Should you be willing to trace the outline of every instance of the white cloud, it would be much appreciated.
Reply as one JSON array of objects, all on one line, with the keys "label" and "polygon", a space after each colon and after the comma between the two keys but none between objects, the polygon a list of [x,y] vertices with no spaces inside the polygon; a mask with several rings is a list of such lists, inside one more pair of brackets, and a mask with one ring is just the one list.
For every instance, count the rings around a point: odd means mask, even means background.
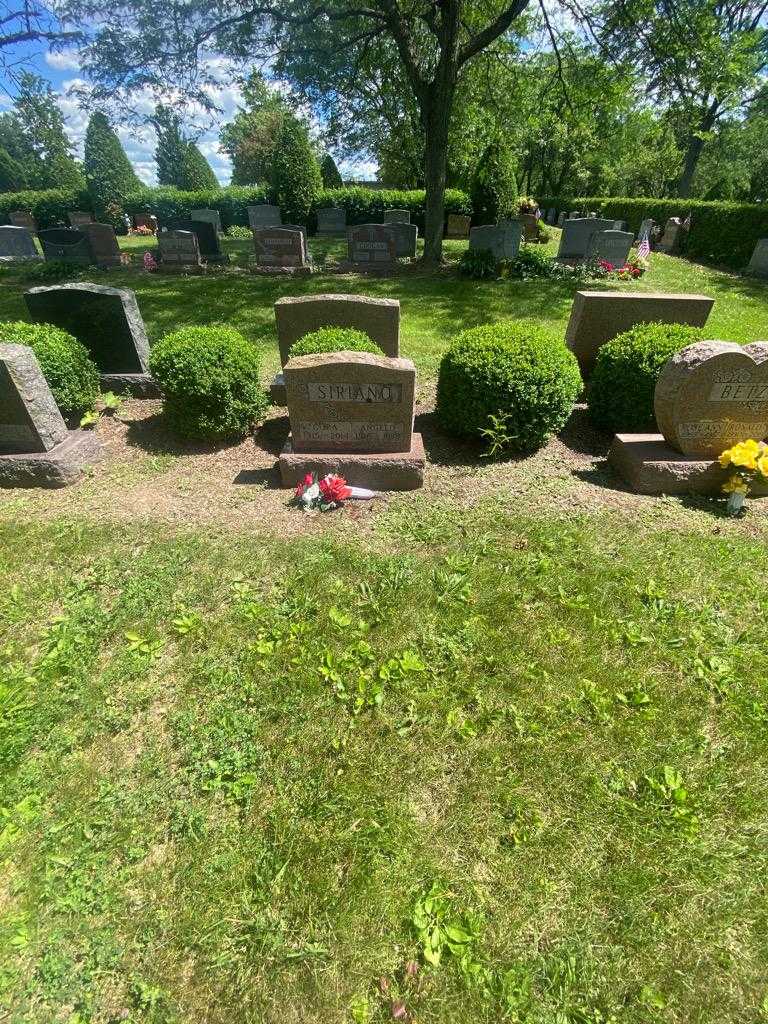
[{"label": "white cloud", "polygon": [[46,64],[52,68],[60,71],[80,69],[80,60],[77,51],[73,50],[66,50],[58,52],[46,52],[45,57]]}]

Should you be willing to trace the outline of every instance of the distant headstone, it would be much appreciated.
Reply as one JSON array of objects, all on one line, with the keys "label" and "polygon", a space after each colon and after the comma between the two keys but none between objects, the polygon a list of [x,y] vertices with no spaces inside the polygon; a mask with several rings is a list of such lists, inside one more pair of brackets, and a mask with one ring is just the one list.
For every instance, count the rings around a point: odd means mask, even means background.
[{"label": "distant headstone", "polygon": [[523,237],[526,242],[538,241],[539,234],[538,219],[535,214],[529,213],[522,213],[520,216],[520,221],[522,225]]},{"label": "distant headstone", "polygon": [[602,291],[578,291],[575,296],[565,337],[566,344],[576,355],[585,380],[591,372],[600,347],[607,341],[639,324],[655,322],[686,324],[703,328],[715,301],[707,296],[695,294],[650,293]]},{"label": "distant headstone", "polygon": [[282,222],[280,208],[277,206],[265,204],[254,206],[248,206],[247,210],[249,222],[249,226],[253,229],[264,227],[270,227],[281,226]]},{"label": "distant headstone", "polygon": [[213,223],[207,220],[181,219],[170,222],[167,226],[169,230],[194,233],[197,238],[198,246],[201,258],[207,262],[226,262],[227,258],[221,248],[219,235]]},{"label": "distant headstone", "polygon": [[395,237],[395,249],[397,258],[416,258],[417,250],[418,229],[417,225],[403,222],[390,222],[389,227],[394,231]]},{"label": "distant headstone", "polygon": [[413,434],[416,371],[411,360],[386,358],[367,353],[340,352],[309,355],[289,360],[284,369],[291,436],[280,458],[281,475],[285,485],[292,485],[306,472],[339,473],[353,486],[363,486],[378,490],[403,490],[422,486],[425,459],[420,436]]},{"label": "distant headstone", "polygon": [[657,247],[659,251],[668,254],[675,254],[680,251],[684,229],[683,224],[680,218],[670,218],[666,223],[663,236]]},{"label": "distant headstone", "polygon": [[373,298],[360,295],[332,294],[318,294],[303,296],[288,296],[278,299],[274,305],[279,345],[281,366],[288,361],[291,346],[302,337],[323,327],[353,328],[364,332],[379,346],[388,357],[397,358],[399,354],[400,304],[398,300]]},{"label": "distant headstone", "polygon": [[58,261],[77,266],[87,266],[93,264],[93,256],[88,238],[82,231],[72,228],[51,228],[39,232],[39,238],[46,262]]},{"label": "distant headstone", "polygon": [[562,259],[582,259],[586,258],[593,235],[599,231],[605,231],[611,229],[612,221],[595,218],[578,218],[569,220],[564,223],[557,256]]},{"label": "distant headstone", "polygon": [[519,251],[522,234],[522,225],[520,221],[505,221],[498,225],[484,225],[472,228],[470,232],[469,250],[489,250],[497,260],[510,260],[516,258]]},{"label": "distant headstone", "polygon": [[190,231],[169,230],[158,233],[158,244],[161,268],[174,271],[200,272],[202,265],[197,235]]},{"label": "distant headstone", "polygon": [[254,247],[257,264],[264,267],[301,268],[308,266],[305,236],[299,228],[289,228],[284,226],[258,228],[253,230]]},{"label": "distant headstone", "polygon": [[84,211],[70,211],[67,215],[70,227],[75,228],[79,228],[83,225],[92,223],[94,219],[91,213]]},{"label": "distant headstone", "polygon": [[637,238],[640,241],[646,234],[649,240],[649,244],[653,239],[653,233],[655,226],[655,221],[651,218],[645,218],[641,223],[638,233]]},{"label": "distant headstone", "polygon": [[557,226],[561,228],[563,227],[564,223],[567,218],[565,211],[561,211],[557,218]]},{"label": "distant headstone", "polygon": [[768,277],[768,238],[758,239],[753,252],[747,270],[748,274],[759,277]]},{"label": "distant headstone", "polygon": [[343,208],[325,208],[317,210],[317,234],[344,234],[346,230],[346,210]]},{"label": "distant headstone", "polygon": [[110,224],[90,223],[82,226],[80,230],[85,234],[89,241],[94,263],[100,267],[119,267],[121,263],[121,253],[114,228]]},{"label": "distant headstone", "polygon": [[211,209],[195,209],[190,212],[190,219],[194,221],[204,221],[210,223],[218,234],[222,234],[222,226],[221,217],[219,211]]},{"label": "distant headstone", "polygon": [[34,239],[30,231],[24,227],[8,225],[0,226],[0,262],[39,260],[40,256],[35,246]]},{"label": "distant headstone", "polygon": [[610,229],[596,232],[589,241],[588,256],[592,257],[596,256],[616,267],[625,267],[634,239],[633,233]]},{"label": "distant headstone", "polygon": [[13,211],[8,214],[11,226],[27,228],[33,235],[38,233],[38,225],[36,219],[31,213],[24,211]]},{"label": "distant headstone", "polygon": [[72,483],[80,477],[85,466],[99,457],[99,446],[93,435],[78,431],[70,434],[31,347],[14,344],[3,344],[0,340],[0,487],[27,487],[31,486],[58,487]]},{"label": "distant headstone", "polygon": [[396,258],[395,232],[390,225],[374,224],[354,225],[347,229],[348,261],[352,263],[363,265],[385,265],[394,262]]},{"label": "distant headstone", "polygon": [[469,237],[471,222],[471,217],[466,215],[456,214],[449,214],[447,220],[447,228],[446,237],[453,239],[466,239]]},{"label": "distant headstone", "polygon": [[398,209],[392,209],[388,210],[385,210],[383,219],[384,223],[410,223],[410,213],[408,210]]},{"label": "distant headstone", "polygon": [[656,386],[654,408],[658,427],[669,444],[686,455],[714,459],[734,443],[748,439],[763,440],[768,434],[768,342],[756,342],[743,347],[732,342],[702,341],[688,346],[670,358],[663,368]]},{"label": "distant headstone", "polygon": [[582,219],[585,215],[580,211],[571,211],[568,215],[568,219]]},{"label": "distant headstone", "polygon": [[158,392],[148,373],[149,346],[144,324],[133,291],[86,283],[71,283],[62,285],[34,288],[26,292],[25,299],[30,315],[35,322],[53,324],[73,335],[84,344],[99,370],[105,390],[129,390],[136,395],[149,396]]},{"label": "distant headstone", "polygon": [[627,231],[627,222],[623,220],[614,220],[612,229],[618,231]]}]

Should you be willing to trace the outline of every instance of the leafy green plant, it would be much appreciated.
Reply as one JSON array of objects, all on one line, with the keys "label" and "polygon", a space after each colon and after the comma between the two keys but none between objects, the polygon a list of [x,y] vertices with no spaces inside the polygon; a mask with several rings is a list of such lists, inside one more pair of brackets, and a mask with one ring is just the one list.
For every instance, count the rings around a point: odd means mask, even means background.
[{"label": "leafy green plant", "polygon": [[434,882],[426,893],[417,899],[414,905],[411,917],[411,922],[420,945],[421,954],[425,962],[434,968],[439,966],[446,953],[460,960],[468,956],[479,936],[479,924],[473,915],[466,913],[462,914],[455,911],[452,898],[438,883]]},{"label": "leafy green plant", "polygon": [[286,223],[307,224],[310,214],[314,208],[322,185],[320,170],[310,142],[306,126],[291,114],[286,114],[281,122],[274,153],[272,187],[275,202],[281,209]]},{"label": "leafy green plant", "polygon": [[490,250],[476,249],[465,249],[459,260],[459,271],[463,276],[480,280],[497,278],[499,272],[497,259]]},{"label": "leafy green plant", "polygon": [[587,401],[590,418],[597,428],[611,432],[645,432],[655,430],[654,397],[656,383],[663,367],[669,358],[684,347],[701,339],[702,329],[681,324],[652,323],[639,325],[615,337],[600,347],[588,388]]},{"label": "leafy green plant", "polygon": [[59,407],[65,415],[78,415],[92,409],[99,394],[100,379],[98,370],[84,345],[71,335],[55,326],[18,321],[0,324],[0,336],[3,342],[28,346],[33,350],[44,376]]},{"label": "leafy green plant", "polygon": [[54,281],[60,281],[65,279],[74,280],[82,276],[83,268],[75,266],[65,261],[52,260],[40,262],[30,262],[21,268],[22,278],[29,283],[44,283]]},{"label": "leafy green plant", "polygon": [[362,331],[351,328],[325,327],[307,334],[295,342],[291,348],[290,353],[291,358],[316,353],[338,352],[342,351],[365,352],[377,355],[384,356],[383,350],[367,335]]},{"label": "leafy green plant", "polygon": [[268,402],[266,394],[260,383],[260,367],[257,350],[238,331],[225,326],[212,327],[186,327],[165,336],[152,348],[149,368],[160,384],[164,395],[164,412],[172,426],[184,437],[207,440],[243,437],[264,415]]},{"label": "leafy green plant", "polygon": [[510,450],[524,452],[534,451],[564,425],[581,390],[581,379],[575,358],[558,337],[539,324],[522,320],[474,328],[460,334],[442,358],[439,370],[436,413],[442,427],[452,434],[477,438],[493,427],[492,415],[500,419]]}]

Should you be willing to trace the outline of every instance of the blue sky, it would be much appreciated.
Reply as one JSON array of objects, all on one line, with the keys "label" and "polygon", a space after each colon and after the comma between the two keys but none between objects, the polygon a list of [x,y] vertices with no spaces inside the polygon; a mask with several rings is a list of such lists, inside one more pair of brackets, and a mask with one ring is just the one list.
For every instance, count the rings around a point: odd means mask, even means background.
[{"label": "blue sky", "polygon": [[[24,58],[25,64],[50,82],[66,120],[67,131],[77,149],[78,155],[82,156],[82,143],[90,112],[67,94],[72,87],[88,83],[81,71],[77,53],[73,50],[56,53],[47,52],[38,44],[26,44],[14,52],[14,57]],[[197,141],[222,184],[228,184],[231,174],[230,162],[218,145],[218,126],[231,119],[241,99],[240,91],[229,69],[227,61],[221,58],[212,58],[211,64],[220,85],[211,93],[215,103],[222,111],[212,129],[202,134]],[[126,151],[140,178],[148,184],[155,182],[155,167],[154,162],[155,134],[150,128],[138,129],[115,125]],[[339,162],[343,174],[358,178],[374,178],[375,164]],[[138,107],[148,113],[155,107],[151,96],[138,96]],[[5,91],[0,96],[0,108],[10,107],[10,101]]]}]

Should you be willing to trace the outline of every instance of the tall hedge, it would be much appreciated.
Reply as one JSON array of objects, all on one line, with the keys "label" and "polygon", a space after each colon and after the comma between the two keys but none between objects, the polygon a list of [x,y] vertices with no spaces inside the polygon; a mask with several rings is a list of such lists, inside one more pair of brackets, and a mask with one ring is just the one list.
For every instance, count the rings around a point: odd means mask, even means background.
[{"label": "tall hedge", "polygon": [[310,143],[307,131],[303,124],[291,116],[286,116],[282,122],[274,155],[272,189],[274,202],[280,206],[285,223],[307,224],[311,213],[315,208],[317,198],[322,188],[320,169]]},{"label": "tall hedge", "polygon": [[122,227],[123,203],[126,197],[142,186],[117,135],[102,112],[97,111],[90,118],[86,132],[84,147],[84,169],[93,211],[98,221],[112,224],[116,227]]},{"label": "tall hedge", "polygon": [[474,218],[477,224],[494,224],[500,219],[516,216],[518,191],[515,173],[514,159],[510,149],[502,140],[496,140],[488,145],[479,160],[471,181],[470,192]]},{"label": "tall hedge", "polygon": [[691,228],[688,234],[685,250],[687,255],[738,268],[744,267],[748,263],[757,240],[768,236],[768,204],[751,204],[717,201],[705,201],[682,199],[630,198],[567,196],[563,197],[539,196],[539,203],[542,209],[554,208],[557,212],[575,210],[590,210],[605,218],[626,221],[630,231],[637,232],[643,219],[651,218],[663,226],[670,217],[691,217]]}]

